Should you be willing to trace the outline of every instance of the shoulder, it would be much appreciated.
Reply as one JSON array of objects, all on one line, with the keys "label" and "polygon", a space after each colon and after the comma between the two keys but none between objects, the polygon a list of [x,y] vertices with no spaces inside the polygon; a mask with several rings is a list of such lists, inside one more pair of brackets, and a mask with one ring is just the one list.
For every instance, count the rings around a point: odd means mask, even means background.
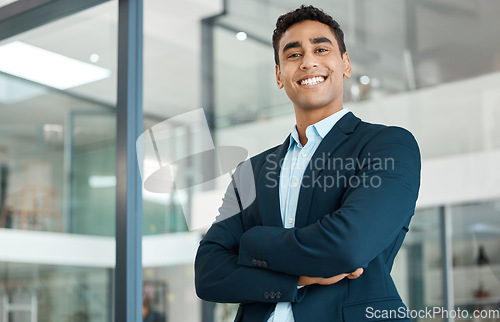
[{"label": "shoulder", "polygon": [[420,149],[416,140],[412,133],[406,129],[398,126],[389,126],[364,122],[360,122],[358,133],[364,138],[358,141],[359,155],[362,157],[374,159],[379,158],[386,160],[392,160],[400,165],[404,164],[404,167],[408,168],[419,169],[421,161]]},{"label": "shoulder", "polygon": [[363,121],[360,121],[356,129],[353,134],[365,138],[367,143],[371,145],[375,144],[386,143],[402,144],[411,147],[416,147],[418,150],[418,144],[415,138],[411,132],[406,129],[402,127],[396,126],[387,126],[387,125],[371,123]]}]

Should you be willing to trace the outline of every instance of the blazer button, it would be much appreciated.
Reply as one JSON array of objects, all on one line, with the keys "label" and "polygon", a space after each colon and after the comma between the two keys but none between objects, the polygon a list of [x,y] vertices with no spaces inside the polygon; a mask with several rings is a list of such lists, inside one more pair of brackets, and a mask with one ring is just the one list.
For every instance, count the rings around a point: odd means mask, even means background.
[{"label": "blazer button", "polygon": [[279,299],[282,297],[282,293],[279,291],[277,292],[276,293],[276,298]]},{"label": "blazer button", "polygon": [[268,267],[268,263],[266,261],[262,261],[262,267],[267,268]]},{"label": "blazer button", "polygon": [[257,265],[257,261],[254,257],[251,261],[253,265]]},{"label": "blazer button", "polygon": [[270,292],[270,297],[271,299],[275,299],[276,297],[276,293],[274,292]]},{"label": "blazer button", "polygon": [[269,299],[270,295],[269,292],[265,292],[264,294],[264,298],[267,299]]},{"label": "blazer button", "polygon": [[260,267],[262,267],[263,263],[261,260],[257,260],[257,265]]}]

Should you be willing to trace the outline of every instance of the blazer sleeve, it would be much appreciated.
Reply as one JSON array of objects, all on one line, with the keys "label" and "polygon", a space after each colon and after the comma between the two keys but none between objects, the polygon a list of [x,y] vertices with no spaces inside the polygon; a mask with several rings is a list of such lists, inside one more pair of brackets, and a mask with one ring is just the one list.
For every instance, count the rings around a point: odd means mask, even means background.
[{"label": "blazer sleeve", "polygon": [[201,298],[208,301],[230,303],[241,303],[262,302],[266,303],[287,302],[296,302],[302,300],[305,290],[297,290],[298,276],[267,270],[262,267],[248,267],[238,264],[238,254],[240,238],[244,232],[241,213],[235,213],[234,209],[238,206],[236,191],[230,183],[223,200],[223,205],[219,210],[220,214],[215,222],[208,231],[200,243],[195,260],[195,284],[197,295]]},{"label": "blazer sleeve", "polygon": [[361,165],[356,175],[370,184],[360,184],[356,186],[348,186],[345,191],[340,208],[331,214],[326,214],[318,221],[303,228],[286,229],[278,227],[257,226],[250,229],[242,235],[240,240],[238,264],[250,267],[254,265],[251,259],[261,259],[267,262],[267,269],[288,274],[316,277],[329,277],[367,267],[368,263],[372,260],[393,242],[404,226],[408,224],[414,211],[420,183],[420,155],[417,143],[411,133],[399,127],[386,127],[375,135],[362,149],[359,156],[359,160],[388,160],[387,166],[376,167],[366,162]]}]

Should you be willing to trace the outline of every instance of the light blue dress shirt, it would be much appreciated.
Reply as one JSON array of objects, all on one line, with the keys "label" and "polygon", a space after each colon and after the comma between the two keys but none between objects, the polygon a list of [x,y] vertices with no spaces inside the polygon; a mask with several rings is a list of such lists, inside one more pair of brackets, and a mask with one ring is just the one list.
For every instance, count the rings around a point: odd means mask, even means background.
[{"label": "light blue dress shirt", "polygon": [[[308,140],[305,146],[301,145],[296,127],[295,125],[291,133],[290,143],[284,159],[280,174],[280,182],[279,191],[281,215],[284,228],[293,228],[295,224],[296,211],[302,179],[306,168],[317,148],[324,138],[333,127],[349,110],[343,109],[316,123],[306,128],[306,136]],[[267,322],[294,322],[292,307],[290,302],[279,302],[276,306],[274,311]]]}]

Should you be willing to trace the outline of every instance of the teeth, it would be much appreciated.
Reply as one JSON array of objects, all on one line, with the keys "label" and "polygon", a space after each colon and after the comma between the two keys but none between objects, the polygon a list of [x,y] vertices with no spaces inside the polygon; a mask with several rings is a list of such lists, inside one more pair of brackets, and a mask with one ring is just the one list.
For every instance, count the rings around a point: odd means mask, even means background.
[{"label": "teeth", "polygon": [[325,78],[321,76],[316,76],[318,77],[314,77],[302,80],[300,83],[302,85],[314,85],[322,82],[326,79]]}]

